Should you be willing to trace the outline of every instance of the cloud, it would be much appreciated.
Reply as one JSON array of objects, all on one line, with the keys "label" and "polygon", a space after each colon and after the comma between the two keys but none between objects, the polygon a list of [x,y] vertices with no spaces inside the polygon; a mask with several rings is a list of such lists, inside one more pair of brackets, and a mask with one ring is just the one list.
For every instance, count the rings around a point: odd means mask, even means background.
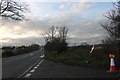
[{"label": "cloud", "polygon": [[90,8],[95,5],[95,2],[78,2],[74,4],[73,4],[70,9],[71,12],[75,14],[79,15],[85,11],[86,11]]},{"label": "cloud", "polygon": [[98,18],[94,19],[96,20],[89,19],[91,20],[83,20],[82,22],[82,20],[75,24],[74,26],[77,26],[73,28],[73,26],[70,31],[71,39],[69,43],[79,43],[79,44],[83,42],[86,42],[90,44],[101,43],[101,40],[105,38],[107,35],[105,31],[100,24],[100,22],[103,23],[108,21],[104,18],[102,17]]},{"label": "cloud", "polygon": [[[16,38],[20,38],[33,37],[40,36],[40,34],[39,36],[40,32],[42,32],[42,31],[34,29],[35,30],[32,30],[29,28],[22,26],[16,26],[8,25],[10,26],[7,25],[0,28],[0,34],[1,38],[6,38],[4,37],[16,39]],[[8,29],[8,27],[9,27],[9,28]]]},{"label": "cloud", "polygon": [[[75,2],[71,3],[70,2],[66,3],[59,3],[59,6],[58,3],[51,3],[49,4],[47,3],[49,6],[52,5],[56,6],[56,4],[58,8],[51,10],[47,12],[43,9],[44,10],[39,11],[38,7],[38,5],[40,9],[41,8],[39,4],[35,3],[32,4],[36,4],[37,4],[36,8],[34,5],[32,6],[37,9],[35,9],[35,13],[38,14],[34,16],[34,15],[31,14],[32,18],[28,21],[20,22],[21,23],[10,21],[12,22],[4,21],[5,24],[1,27],[0,28],[0,35],[1,37],[0,42],[4,43],[2,44],[4,45],[20,45],[24,44],[27,45],[33,43],[45,44],[44,43],[44,38],[42,37],[45,32],[53,25],[58,26],[62,26],[66,25],[69,29],[70,40],[68,41],[70,45],[76,43],[87,42],[91,44],[94,43],[100,43],[100,41],[105,35],[105,34],[102,28],[99,23],[103,21],[104,22],[105,22],[104,18],[98,15],[97,16],[95,15],[86,18],[83,16],[90,15],[86,13],[88,12],[88,10],[96,4],[94,3],[87,3],[83,2],[79,3],[80,2]],[[39,18],[39,14],[41,16],[41,14],[42,14],[42,17],[40,17]],[[42,11],[43,13],[41,13],[39,13]],[[95,17],[95,19],[92,18]],[[45,2],[44,4],[46,4]],[[33,8],[32,9],[34,10]],[[48,13],[49,12],[51,13]],[[51,14],[52,13],[54,14]]]},{"label": "cloud", "polygon": [[64,9],[64,5],[62,3],[59,8],[62,9]]},{"label": "cloud", "polygon": [[[8,26],[1,27],[0,32],[1,32],[0,34],[4,34],[5,35],[1,35],[2,39],[3,46],[4,45],[19,45],[23,44],[27,45],[28,44],[35,43],[44,44],[44,38],[42,36],[43,33],[47,31],[51,27],[50,24],[52,25],[53,24],[48,22],[50,21],[35,20],[30,21],[26,22],[25,22],[19,26],[10,26],[10,24],[8,29]],[[92,20],[93,21],[84,20],[86,21],[80,20],[78,23],[77,21],[74,25],[74,22],[68,25],[66,25],[69,29],[70,38],[71,38],[69,42],[70,42],[70,44],[79,42],[82,41],[80,42],[85,42],[85,41],[89,43],[90,43],[94,40],[96,40],[98,41],[97,42],[101,42],[97,39],[101,40],[101,38],[102,38],[104,34],[102,29],[101,29],[99,24],[98,24],[101,20],[96,21]],[[57,26],[59,22],[55,22],[53,22],[56,23]],[[63,22],[60,23],[62,24],[64,23],[64,19]],[[69,21],[67,22],[70,22],[71,18],[70,20],[68,19]],[[59,19],[57,20],[59,21]],[[95,42],[96,42],[96,41],[93,41]]]},{"label": "cloud", "polygon": [[73,5],[71,9],[77,14],[78,14],[83,10],[86,8],[86,3],[84,2],[80,2],[80,3]]},{"label": "cloud", "polygon": [[42,45],[45,44],[44,41],[44,39],[40,37],[30,37],[26,38],[21,38],[13,39],[7,38],[9,39],[6,38],[5,40],[7,41],[3,42],[2,41],[2,46],[7,46],[12,45],[16,46],[20,45],[18,46],[23,45],[25,45],[38,44]]},{"label": "cloud", "polygon": [[[1,42],[4,46],[6,44],[11,45],[9,44],[13,45],[11,44],[15,45],[15,44],[17,45],[22,44],[20,45],[24,44],[28,44],[29,43],[30,44],[32,42],[37,41],[33,39],[42,38],[42,33],[45,31],[41,29],[43,28],[39,26],[42,26],[37,24],[39,24],[39,22],[35,21],[35,23],[33,19],[33,21],[29,21],[20,23],[16,22],[9,22],[11,23],[7,22],[9,21],[5,22],[5,24],[0,27],[0,34],[1,38],[0,39],[0,44]],[[31,37],[31,41],[30,39]]]}]

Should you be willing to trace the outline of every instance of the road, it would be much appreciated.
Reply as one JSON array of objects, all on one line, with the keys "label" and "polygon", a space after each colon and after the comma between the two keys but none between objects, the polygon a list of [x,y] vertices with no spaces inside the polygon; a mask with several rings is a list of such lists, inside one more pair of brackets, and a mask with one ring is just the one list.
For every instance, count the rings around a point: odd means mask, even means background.
[{"label": "road", "polygon": [[71,66],[65,65],[61,63],[57,63],[50,61],[44,60],[42,63],[34,73],[31,73],[33,74],[29,77],[32,78],[94,78],[101,79],[99,78],[103,79],[107,78],[108,79],[113,79],[113,80],[117,78],[118,78],[118,74],[116,73],[110,73],[104,70],[94,69],[85,68],[81,67]]},{"label": "road", "polygon": [[17,78],[22,76],[23,74],[23,72],[24,74],[26,70],[27,70],[36,63],[40,60],[40,55],[42,54],[41,51],[42,50],[38,50],[30,53],[27,53],[25,54],[12,57],[8,58],[2,59],[2,78]]},{"label": "road", "polygon": [[5,78],[103,78],[101,79],[106,78],[117,78],[118,76],[118,74],[116,73],[111,74],[104,70],[95,69],[91,69],[79,67],[72,66],[68,66],[61,63],[56,63],[51,61],[47,61],[47,60],[41,58],[41,55],[43,55],[43,50],[38,50],[30,53],[28,53],[21,55],[8,58],[1,60],[3,61],[2,68],[2,77]]}]

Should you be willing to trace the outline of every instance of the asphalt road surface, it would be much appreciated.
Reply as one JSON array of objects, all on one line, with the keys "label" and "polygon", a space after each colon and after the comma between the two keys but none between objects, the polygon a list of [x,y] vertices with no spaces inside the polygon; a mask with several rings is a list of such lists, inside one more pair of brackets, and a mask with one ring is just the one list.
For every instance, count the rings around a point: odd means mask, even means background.
[{"label": "asphalt road surface", "polygon": [[106,79],[104,78],[113,79],[117,79],[118,77],[118,73],[110,73],[104,70],[95,69],[81,68],[83,67],[68,66],[60,63],[56,63],[51,61],[43,60],[43,61],[36,71],[34,73],[30,73],[33,74],[28,78],[99,78]]},{"label": "asphalt road surface", "polygon": [[42,58],[43,56],[44,58],[43,54],[43,50],[39,50],[29,53],[17,56],[11,57],[12,58],[8,58],[1,60],[3,61],[2,64],[2,77],[5,78],[111,78],[109,79],[114,78],[118,78],[118,73],[109,73],[106,71],[105,70],[93,69],[84,68],[72,66],[68,66],[60,63],[56,63],[51,61],[48,61]]},{"label": "asphalt road surface", "polygon": [[18,78],[22,76],[25,72],[26,71],[36,63],[39,62],[40,58],[40,55],[42,55],[42,50],[38,50],[30,53],[27,53],[25,54],[12,57],[8,58],[2,59],[2,78]]}]

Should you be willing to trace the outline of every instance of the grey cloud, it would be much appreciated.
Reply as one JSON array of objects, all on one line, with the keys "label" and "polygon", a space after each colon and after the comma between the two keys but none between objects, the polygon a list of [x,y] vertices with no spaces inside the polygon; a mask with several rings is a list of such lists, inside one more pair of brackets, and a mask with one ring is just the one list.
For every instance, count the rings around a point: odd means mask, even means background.
[{"label": "grey cloud", "polygon": [[[16,32],[16,34],[25,34],[28,30],[28,32],[31,31],[36,32],[41,35],[41,33],[39,33],[40,30],[43,31],[43,32],[48,30],[51,26],[51,25],[55,25],[53,24],[57,25],[62,24],[60,25],[67,23],[68,21],[68,24],[66,25],[69,29],[69,34],[72,34],[76,37],[72,38],[70,39],[72,40],[68,41],[70,45],[74,43],[81,42],[87,42],[91,44],[94,43],[100,43],[100,40],[104,37],[102,36],[106,36],[104,34],[104,30],[102,28],[99,23],[102,21],[104,21],[104,19],[92,20],[84,20],[80,17],[77,17],[77,18],[73,16],[68,16],[67,15],[68,19],[64,21],[64,19],[63,19],[64,17],[61,17],[61,20],[60,17],[56,18],[56,21],[54,22],[53,23],[51,18],[47,20],[41,21],[43,20],[35,19],[37,20],[32,20],[22,23],[21,28],[24,30],[19,32]],[[25,38],[21,39],[23,38],[19,39],[13,39],[15,40],[10,39],[11,41],[12,42],[7,44],[11,45],[9,44],[13,45],[12,44],[14,45],[27,44],[25,45],[30,44],[36,42],[42,44],[44,43],[44,39],[42,37],[40,38],[37,37],[36,39],[34,36],[32,37]],[[94,35],[99,35],[97,36]],[[16,26],[16,23],[15,24]]]},{"label": "grey cloud", "polygon": [[106,36],[105,31],[100,24],[100,22],[103,23],[107,22],[107,19],[106,21],[103,17],[97,20],[88,20],[82,21],[82,20],[77,24],[73,25],[77,27],[72,27],[71,31],[71,35],[72,33],[74,35],[73,39],[70,40],[71,43],[88,42],[87,43],[91,44],[95,43],[93,44],[97,43],[101,43],[101,40]]},{"label": "grey cloud", "polygon": [[[100,22],[106,22],[106,20],[102,17],[100,16],[101,18],[99,19],[99,15],[97,19],[92,19],[92,18],[88,20],[88,19],[83,18],[81,15],[82,11],[80,14],[76,14],[71,12],[72,10],[73,9],[66,11],[61,14],[57,14],[59,15],[53,17],[53,16],[44,17],[43,19],[37,18],[33,18],[28,21],[27,21],[20,23],[13,22],[9,23],[7,23],[5,24],[10,26],[7,28],[11,28],[15,26],[20,26],[22,30],[15,31],[15,34],[20,35],[22,35],[26,34],[26,33],[31,31],[37,33],[35,34],[42,35],[44,32],[48,31],[49,28],[53,25],[63,26],[66,25],[69,29],[69,33],[71,36],[69,37],[72,39],[68,40],[68,41],[71,46],[72,44],[77,43],[86,42],[90,44],[96,43],[100,43],[101,40],[105,35],[104,31],[100,25]],[[44,38],[40,36],[41,37],[39,37],[31,36],[33,37],[19,38],[16,39],[6,38],[6,40],[10,40],[10,43],[4,43],[2,44],[15,45],[19,45],[23,44],[27,45],[28,44],[35,43],[44,44]],[[72,35],[75,37],[71,37]],[[87,5],[90,6],[92,5]]]},{"label": "grey cloud", "polygon": [[8,45],[12,45],[16,46],[19,45],[24,45],[37,44],[43,45],[44,43],[44,39],[41,37],[30,37],[28,38],[23,38],[13,39],[7,38],[9,39],[6,38],[5,40],[9,40],[11,42],[2,43],[3,46]]}]

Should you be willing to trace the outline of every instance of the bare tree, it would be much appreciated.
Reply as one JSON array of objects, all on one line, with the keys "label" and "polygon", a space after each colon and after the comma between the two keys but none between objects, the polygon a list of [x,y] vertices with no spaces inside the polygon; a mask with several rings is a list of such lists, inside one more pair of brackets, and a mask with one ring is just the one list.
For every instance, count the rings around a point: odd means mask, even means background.
[{"label": "bare tree", "polygon": [[44,36],[45,42],[51,42],[55,40],[55,39],[59,39],[61,41],[66,41],[68,37],[68,28],[64,26],[65,27],[57,27],[53,26],[49,29],[48,33],[47,31]]},{"label": "bare tree", "polygon": [[66,50],[67,48],[67,42],[66,41],[68,37],[68,28],[64,26],[65,27],[58,27],[52,26],[49,30],[49,31],[45,33],[44,38],[46,43],[45,47],[49,50],[51,50],[49,51],[55,50],[59,53]]},{"label": "bare tree", "polygon": [[[113,3],[114,7],[114,9],[108,12],[107,15],[104,16],[109,19],[109,23],[101,24],[102,27],[107,31],[109,35],[107,39],[107,42],[111,44],[113,44],[113,46],[111,46],[112,48],[110,48],[115,50],[117,54],[116,54],[118,59],[119,61],[120,56],[120,51],[119,53],[120,49],[120,1],[119,1],[115,3]],[[114,46],[116,48],[113,48]],[[120,61],[117,62],[119,63]]]},{"label": "bare tree", "polygon": [[108,37],[111,42],[116,43],[117,41],[117,44],[120,40],[120,1],[118,1],[118,2],[113,4],[115,8],[115,9],[112,10],[107,13],[108,14],[104,16],[110,20],[110,22],[105,24],[101,24],[104,29],[108,32],[109,36]]},{"label": "bare tree", "polygon": [[68,37],[68,27],[67,29],[64,25],[64,27],[60,27],[59,33],[60,37],[61,42],[62,41],[66,41],[66,40]]},{"label": "bare tree", "polygon": [[44,37],[46,44],[48,42],[52,42],[54,39],[58,37],[58,33],[57,35],[58,31],[58,27],[52,26],[47,33],[46,31]]},{"label": "bare tree", "polygon": [[25,14],[24,14],[28,9],[28,5],[20,3],[16,2],[18,1],[12,0],[0,0],[0,15],[1,17],[8,18],[14,20],[20,21],[25,20]]}]

